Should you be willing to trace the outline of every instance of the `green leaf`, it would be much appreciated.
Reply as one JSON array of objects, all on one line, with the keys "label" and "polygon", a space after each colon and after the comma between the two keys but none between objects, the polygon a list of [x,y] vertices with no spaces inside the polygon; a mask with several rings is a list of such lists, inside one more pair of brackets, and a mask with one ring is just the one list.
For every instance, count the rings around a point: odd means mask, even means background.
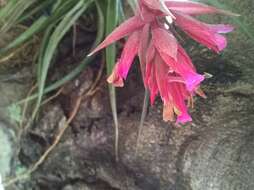
[{"label": "green leaf", "polygon": [[45,12],[43,11],[47,9],[56,1],[54,0],[39,0],[35,3],[37,4],[29,10],[28,10],[18,19],[17,23],[22,23],[22,22],[27,20],[27,19],[35,17],[35,20],[37,20],[37,16],[34,15],[36,14],[38,15],[43,14],[44,16],[48,16],[47,15],[43,13]]},{"label": "green leaf", "polygon": [[137,0],[127,0],[127,1],[131,8],[134,13],[135,13],[135,12],[137,8]]},{"label": "green leaf", "polygon": [[119,1],[119,17],[118,22],[121,23],[125,21],[126,19],[124,11],[124,7],[123,6],[122,1]]},{"label": "green leaf", "polygon": [[[106,34],[107,34],[111,33],[118,23],[118,19],[119,15],[118,16],[119,10],[119,0],[110,0],[106,1],[108,2],[106,17]],[[116,95],[115,89],[110,83],[109,85],[109,89],[110,101],[113,117],[115,128],[115,152],[116,160],[118,160],[118,144],[119,140],[118,121],[117,114]],[[106,49],[106,60],[107,74],[109,75],[112,71],[116,61],[116,55],[117,53],[115,43],[107,48]]]},{"label": "green leaf", "polygon": [[92,1],[93,0],[84,1],[86,0],[80,0],[63,18],[56,28],[55,29],[49,39],[47,45],[46,43],[45,51],[42,51],[43,54],[41,59],[41,63],[39,63],[40,69],[39,68],[40,74],[39,73],[40,78],[38,80],[38,96],[37,101],[32,117],[34,119],[39,109],[42,99],[44,92],[45,85],[50,65],[55,52],[60,41],[69,30],[76,21],[83,13],[88,7]]},{"label": "green leaf", "polygon": [[140,140],[140,136],[142,132],[144,124],[145,119],[146,117],[149,104],[149,92],[146,88],[145,91],[143,106],[142,111],[142,112],[139,125],[138,130],[137,140],[136,145],[136,150],[135,154],[136,156],[138,151]]},{"label": "green leaf", "polygon": [[10,50],[11,49],[16,47],[22,44],[31,38],[35,34],[40,31],[48,19],[48,18],[49,17],[44,15],[39,18],[24,32],[16,38],[10,43],[5,47],[1,49],[0,50],[0,54],[2,54]]},{"label": "green leaf", "polygon": [[[61,79],[51,84],[45,88],[44,93],[43,95],[57,89],[69,81],[72,80],[78,76],[86,67],[89,63],[91,63],[94,58],[94,56],[90,56],[92,57],[85,57],[85,59],[73,70],[68,74]],[[91,51],[95,47],[102,41],[104,33],[104,27],[100,27],[100,26],[104,26],[104,16],[102,10],[101,4],[97,2],[101,0],[95,0],[96,5],[98,14],[98,20],[97,24],[98,26],[97,35],[94,43],[91,48]],[[21,100],[15,103],[19,105],[25,103],[26,101],[30,101],[35,99],[38,97],[38,93],[37,93],[30,96],[25,99]]]},{"label": "green leaf", "polygon": [[[66,0],[68,1],[61,2],[61,0],[59,0],[54,3],[52,10],[52,15],[43,14],[33,22],[31,26],[29,26],[27,30],[22,33],[4,48],[0,49],[0,54],[3,54],[10,50],[10,49],[15,48],[31,39],[34,35],[44,30],[47,30],[50,26],[51,25],[55,25],[76,5],[77,1],[78,0]],[[32,15],[31,11],[30,13],[29,13],[22,18],[22,20],[26,20],[24,19],[29,16],[27,15]],[[52,0],[48,0],[46,5],[42,6],[45,8],[45,6],[50,4],[51,2],[52,4]]]},{"label": "green leaf", "polygon": [[3,34],[7,32],[11,27],[15,25],[23,13],[37,1],[35,0],[9,0],[6,6],[1,9],[0,12],[0,23],[1,25],[0,30],[0,34]]}]

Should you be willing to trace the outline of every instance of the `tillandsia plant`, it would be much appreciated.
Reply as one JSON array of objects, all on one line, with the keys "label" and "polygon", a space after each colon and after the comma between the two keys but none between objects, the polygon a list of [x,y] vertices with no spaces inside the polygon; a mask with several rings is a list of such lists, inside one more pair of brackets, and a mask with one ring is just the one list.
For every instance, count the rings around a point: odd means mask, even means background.
[{"label": "tillandsia plant", "polygon": [[223,34],[231,32],[234,28],[230,25],[218,24],[210,24],[204,23],[196,19],[195,16],[206,14],[216,14],[235,15],[233,13],[200,3],[190,1],[168,0],[138,0],[138,5],[134,16],[125,21],[110,34],[107,37],[101,44],[89,54],[91,55],[106,47],[120,39],[129,36],[123,49],[121,56],[118,60],[112,72],[107,81],[117,87],[123,87],[130,68],[136,55],[139,57],[142,76],[145,88],[149,91],[151,104],[153,104],[156,96],[159,94],[164,104],[163,113],[163,117],[164,121],[174,121],[176,116],[176,123],[185,123],[193,120],[188,112],[188,105],[192,105],[193,101],[193,96],[197,94],[205,98],[205,95],[199,86],[204,79],[204,75],[198,73],[190,58],[177,40],[174,34],[175,32],[174,28],[178,27],[194,40],[202,44],[217,53],[221,52],[227,45],[227,41]]}]

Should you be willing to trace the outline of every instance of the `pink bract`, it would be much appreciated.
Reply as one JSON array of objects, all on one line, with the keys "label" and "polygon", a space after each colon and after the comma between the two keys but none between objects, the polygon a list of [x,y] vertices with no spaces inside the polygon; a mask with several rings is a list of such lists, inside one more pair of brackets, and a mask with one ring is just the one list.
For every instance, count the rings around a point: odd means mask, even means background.
[{"label": "pink bract", "polygon": [[153,104],[155,97],[159,94],[164,104],[163,113],[163,120],[172,122],[177,115],[176,123],[182,123],[193,121],[188,112],[187,102],[193,102],[193,96],[197,94],[205,98],[205,96],[200,87],[200,83],[204,80],[204,76],[198,73],[190,58],[178,42],[170,28],[175,26],[178,27],[193,39],[210,49],[218,53],[226,47],[227,41],[223,34],[233,31],[233,27],[229,25],[219,24],[209,24],[201,22],[195,18],[196,15],[209,14],[218,14],[235,15],[235,14],[200,3],[189,1],[165,0],[138,0],[138,8],[135,15],[121,24],[96,48],[88,55],[91,55],[97,52],[120,39],[129,36],[123,49],[122,53],[115,66],[112,73],[108,78],[108,82],[116,86],[120,87],[124,86],[124,80],[126,80],[129,70],[135,57],[139,56],[141,71],[145,88],[149,90],[151,104]]}]

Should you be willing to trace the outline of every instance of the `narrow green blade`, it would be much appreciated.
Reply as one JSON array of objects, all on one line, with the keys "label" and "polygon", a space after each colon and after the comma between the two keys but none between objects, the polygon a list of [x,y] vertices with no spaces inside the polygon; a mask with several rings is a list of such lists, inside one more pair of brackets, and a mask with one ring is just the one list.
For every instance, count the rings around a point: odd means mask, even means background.
[{"label": "narrow green blade", "polygon": [[81,0],[66,14],[62,20],[55,29],[47,43],[46,46],[45,50],[41,59],[40,74],[39,73],[40,78],[38,81],[38,97],[36,105],[33,114],[32,118],[34,118],[38,111],[41,103],[44,92],[45,85],[48,72],[51,62],[58,45],[60,41],[69,30],[76,21],[83,13],[88,7],[92,1],[93,0],[84,1],[86,0]]},{"label": "narrow green blade", "polygon": [[[107,5],[106,22],[106,34],[107,34],[111,33],[118,23],[119,4],[119,0],[107,0],[108,6]],[[110,84],[109,85],[109,90],[110,100],[113,117],[115,128],[115,152],[116,160],[118,161],[119,156],[118,151],[119,133],[118,124],[117,112],[116,97],[116,92],[114,87]],[[107,70],[107,74],[110,75],[114,67],[116,60],[116,55],[117,53],[115,43],[107,48],[106,49],[106,60]]]}]

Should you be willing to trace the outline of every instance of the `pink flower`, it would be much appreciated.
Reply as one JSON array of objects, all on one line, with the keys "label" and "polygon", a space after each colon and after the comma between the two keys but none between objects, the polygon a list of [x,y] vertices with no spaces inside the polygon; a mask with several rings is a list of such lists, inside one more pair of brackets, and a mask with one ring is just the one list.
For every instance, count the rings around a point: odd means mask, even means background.
[{"label": "pink flower", "polygon": [[145,88],[149,90],[151,104],[153,104],[155,97],[159,94],[164,104],[163,113],[163,119],[166,121],[173,121],[176,114],[177,118],[176,122],[184,123],[192,120],[188,112],[187,102],[192,104],[194,95],[197,94],[203,97],[206,97],[200,88],[200,83],[204,80],[204,76],[197,73],[196,69],[188,55],[177,41],[170,29],[173,25],[177,26],[192,38],[198,42],[215,51],[219,52],[225,48],[227,44],[226,38],[222,35],[233,30],[232,26],[220,24],[216,25],[207,24],[197,20],[193,16],[205,14],[213,14],[218,13],[222,14],[233,15],[232,13],[209,6],[199,3],[189,1],[163,0],[138,0],[139,6],[135,15],[127,20],[118,27],[95,49],[88,55],[91,55],[124,37],[129,36],[126,42],[121,55],[116,64],[112,73],[108,78],[108,82],[119,87],[123,86],[135,56],[139,57],[142,75]]}]

